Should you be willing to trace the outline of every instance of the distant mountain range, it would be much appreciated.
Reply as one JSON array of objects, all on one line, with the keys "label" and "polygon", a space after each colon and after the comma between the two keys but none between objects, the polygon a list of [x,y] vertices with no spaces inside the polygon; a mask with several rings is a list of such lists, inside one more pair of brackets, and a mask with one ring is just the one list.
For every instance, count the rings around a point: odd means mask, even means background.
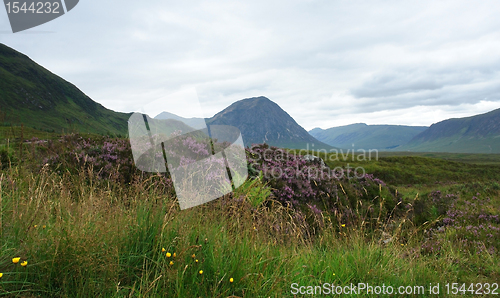
[{"label": "distant mountain range", "polygon": [[184,118],[180,116],[167,112],[163,112],[154,117],[154,119],[164,120],[167,119],[171,119],[179,121],[195,129],[202,129],[206,128],[206,123],[204,118]]},{"label": "distant mountain range", "polygon": [[470,117],[445,120],[432,125],[427,129],[416,136],[406,144],[395,149],[399,151],[439,152],[464,153],[500,153],[500,108],[486,113]]},{"label": "distant mountain range", "polygon": [[[290,148],[331,149],[335,147],[347,149],[371,149],[401,151],[473,153],[500,153],[500,109],[472,117],[445,120],[427,127],[388,125],[368,125],[361,123],[326,129],[315,128],[309,133],[303,128],[287,113],[268,98],[261,96],[237,101],[211,118],[184,118],[165,111],[154,118],[167,120],[173,131],[177,130],[188,131],[205,127],[205,123],[211,125],[231,125],[239,128],[242,133],[245,144],[264,143],[275,146]],[[0,125],[24,125],[46,131],[67,132],[74,131],[100,134],[127,135],[127,122],[131,113],[114,112],[93,101],[75,86],[37,64],[28,57],[0,43]]]},{"label": "distant mountain range", "polygon": [[487,113],[469,117],[445,120],[434,124],[429,127],[415,126],[377,125],[356,124],[326,129],[315,128],[309,132],[319,140],[336,147],[350,149],[375,149],[387,151],[439,152],[462,153],[500,153],[500,108]]},{"label": "distant mountain range", "polygon": [[414,137],[428,128],[424,126],[410,126],[388,125],[369,125],[362,123],[354,124],[326,129],[316,128],[309,132],[312,136],[321,141],[332,146],[345,149],[364,149],[391,150],[409,142]]},{"label": "distant mountain range", "polygon": [[115,112],[106,108],[92,100],[75,86],[42,67],[26,56],[0,43],[0,124],[26,125],[41,130],[60,132],[64,131],[68,132],[73,131],[102,134],[127,135],[127,121],[131,114]]}]

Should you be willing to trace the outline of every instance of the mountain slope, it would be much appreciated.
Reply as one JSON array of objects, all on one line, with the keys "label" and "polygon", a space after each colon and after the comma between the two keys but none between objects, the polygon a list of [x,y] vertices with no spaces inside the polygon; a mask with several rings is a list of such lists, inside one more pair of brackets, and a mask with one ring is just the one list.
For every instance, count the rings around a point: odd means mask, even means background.
[{"label": "mountain slope", "polygon": [[206,128],[205,118],[184,118],[168,112],[163,112],[154,117],[154,119],[158,119],[162,120],[167,119],[171,119],[176,120],[182,122],[190,127],[197,129],[202,129]]},{"label": "mountain slope", "polygon": [[465,118],[458,118],[445,120],[431,125],[428,129],[417,135],[407,144],[396,149],[397,150],[414,151],[464,153],[500,153],[500,108],[487,113]]},{"label": "mountain slope", "polygon": [[21,124],[43,130],[61,132],[61,130],[103,134],[116,134],[127,135],[127,122],[130,114],[115,112],[105,108],[88,97],[75,86],[37,64],[28,57],[0,43],[0,123],[7,123],[15,125]]},{"label": "mountain slope", "polygon": [[231,125],[240,129],[246,146],[250,146],[256,143],[266,143],[273,146],[298,149],[331,149],[332,147],[317,140],[313,137],[303,128],[287,113],[275,103],[265,97],[255,97],[241,100],[234,103],[211,118],[207,120],[207,124],[214,125]]},{"label": "mountain slope", "polygon": [[408,142],[415,136],[426,129],[428,127],[417,126],[383,125],[369,125],[361,123],[331,128],[324,130],[318,127],[308,132],[317,139],[325,143],[336,147],[348,149],[367,149],[388,150],[397,147]]}]

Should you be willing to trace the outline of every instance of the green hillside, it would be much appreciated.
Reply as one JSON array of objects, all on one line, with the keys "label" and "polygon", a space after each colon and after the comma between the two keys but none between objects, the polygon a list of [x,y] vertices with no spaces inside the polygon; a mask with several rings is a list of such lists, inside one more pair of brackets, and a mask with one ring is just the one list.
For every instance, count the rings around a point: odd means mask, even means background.
[{"label": "green hillside", "polygon": [[0,124],[18,126],[22,124],[26,126],[52,132],[73,131],[88,133],[126,135],[127,131],[127,121],[130,114],[115,112],[107,109],[87,96],[75,86],[37,64],[28,57],[0,43]]},{"label": "green hillside", "polygon": [[462,153],[500,153],[500,109],[498,109],[487,113],[470,117],[444,120],[431,126],[430,128],[414,137],[409,143],[395,149],[399,151],[439,152]]},{"label": "green hillside", "polygon": [[346,149],[367,149],[388,150],[399,146],[408,142],[415,136],[425,130],[428,127],[419,126],[385,125],[369,125],[362,123],[348,125],[326,129],[316,128],[308,132],[313,136],[320,141],[333,146]]}]

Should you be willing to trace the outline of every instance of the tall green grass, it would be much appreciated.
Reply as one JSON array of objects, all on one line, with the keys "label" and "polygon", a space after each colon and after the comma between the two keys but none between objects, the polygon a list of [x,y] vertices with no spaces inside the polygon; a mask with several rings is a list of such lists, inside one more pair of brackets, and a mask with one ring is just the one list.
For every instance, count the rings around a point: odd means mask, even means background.
[{"label": "tall green grass", "polygon": [[[317,216],[314,234],[307,223],[294,217],[294,211],[272,200],[264,183],[250,180],[236,193],[196,208],[180,211],[176,201],[162,184],[160,176],[138,177],[126,187],[94,177],[92,172],[81,172],[77,175],[51,173],[47,168],[34,172],[22,166],[8,168],[0,173],[1,239],[0,262],[0,295],[27,297],[293,297],[291,285],[314,286],[330,283],[345,285],[362,282],[374,285],[411,286],[450,282],[498,282],[500,275],[499,255],[487,253],[480,255],[460,247],[449,234],[440,235],[444,241],[438,254],[426,254],[420,249],[431,223],[416,226],[409,217],[382,221],[378,230],[369,230],[361,224],[353,226],[340,226],[329,219],[328,213]],[[14,256],[29,261],[26,267],[11,263]],[[498,206],[498,191],[491,189],[495,197],[493,208]],[[464,193],[471,193],[474,189],[463,189]]]}]

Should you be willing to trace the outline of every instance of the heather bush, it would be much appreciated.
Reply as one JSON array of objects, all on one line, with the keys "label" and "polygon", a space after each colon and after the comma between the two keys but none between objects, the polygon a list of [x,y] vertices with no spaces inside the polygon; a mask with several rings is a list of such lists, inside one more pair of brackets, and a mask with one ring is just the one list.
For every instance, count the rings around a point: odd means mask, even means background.
[{"label": "heather bush", "polygon": [[482,197],[479,193],[470,199],[462,198],[456,198],[451,202],[450,207],[442,221],[445,228],[449,230],[450,234],[466,248],[474,251],[478,254],[488,251],[491,255],[500,251],[500,208],[494,206],[490,197]]},{"label": "heather bush", "polygon": [[300,155],[293,154],[283,149],[262,145],[255,145],[247,149],[247,153],[250,168],[261,172],[265,183],[271,188],[273,196],[284,205],[300,210],[312,225],[318,216],[327,216],[337,225],[356,225],[362,222],[368,226],[378,226],[392,216],[405,214],[406,210],[401,198],[396,198],[384,182],[368,174],[361,175],[348,168],[339,168],[331,169],[320,164],[307,161]]},{"label": "heather bush", "polygon": [[46,143],[39,143],[36,150],[44,151],[41,166],[47,165],[51,170],[60,173],[68,172],[74,175],[81,172],[92,172],[99,179],[107,179],[125,184],[131,182],[134,175],[138,174],[138,170],[133,165],[133,160],[129,140],[106,137],[94,138],[85,138],[77,134],[66,135],[55,141],[50,140]]}]

